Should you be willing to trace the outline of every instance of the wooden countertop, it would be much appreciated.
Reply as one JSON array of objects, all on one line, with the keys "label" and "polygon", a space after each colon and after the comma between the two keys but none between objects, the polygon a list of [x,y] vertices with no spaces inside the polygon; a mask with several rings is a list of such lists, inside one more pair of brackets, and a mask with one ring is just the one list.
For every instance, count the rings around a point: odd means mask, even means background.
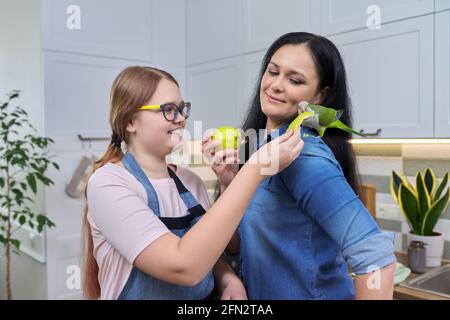
[{"label": "wooden countertop", "polygon": [[[429,293],[414,289],[402,286],[399,284],[394,287],[394,299],[399,300],[450,300],[450,299],[442,296]],[[401,252],[396,252],[396,256],[399,263],[403,264],[404,266],[408,267],[407,253]],[[414,278],[421,274],[411,273],[409,277],[401,283],[409,281]],[[443,264],[449,264],[450,261],[443,260]]]}]

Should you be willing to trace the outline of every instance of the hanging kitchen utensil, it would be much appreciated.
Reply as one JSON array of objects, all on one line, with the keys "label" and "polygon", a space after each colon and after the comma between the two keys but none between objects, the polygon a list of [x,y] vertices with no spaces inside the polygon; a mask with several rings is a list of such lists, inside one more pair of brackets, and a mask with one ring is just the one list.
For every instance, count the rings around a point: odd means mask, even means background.
[{"label": "hanging kitchen utensil", "polygon": [[75,171],[74,172],[70,181],[66,186],[65,190],[66,194],[73,198],[78,198],[83,194],[85,185],[87,181],[92,170],[93,165],[96,160],[95,156],[93,155],[91,143],[89,143],[89,153],[85,153],[84,143],[83,141],[83,150],[85,154],[82,157]]}]

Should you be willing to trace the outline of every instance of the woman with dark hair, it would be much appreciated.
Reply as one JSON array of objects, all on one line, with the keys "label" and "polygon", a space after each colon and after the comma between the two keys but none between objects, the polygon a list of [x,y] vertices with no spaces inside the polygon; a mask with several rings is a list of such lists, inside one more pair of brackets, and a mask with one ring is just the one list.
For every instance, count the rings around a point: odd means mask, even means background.
[{"label": "woman with dark hair", "polygon": [[[358,180],[355,168],[355,158],[348,133],[335,129],[328,129],[323,138],[310,128],[302,127],[301,134],[305,145],[299,158],[278,174],[263,181],[251,201],[236,234],[228,248],[231,252],[240,250],[242,276],[250,299],[391,299],[393,292],[393,275],[396,260],[394,255],[393,234],[381,231],[358,197]],[[351,108],[344,65],[338,50],[332,42],[323,37],[307,33],[296,32],[283,35],[270,46],[263,60],[258,82],[243,129],[263,130],[264,134],[255,140],[247,143],[257,149],[286,131],[289,124],[297,115],[298,102],[305,101],[343,110],[341,121],[351,126]],[[220,165],[215,161],[210,165],[217,175],[221,191],[226,189],[238,168],[231,163],[237,159],[228,159]],[[217,143],[205,137],[203,144],[204,153],[209,157],[221,157],[224,153],[214,153],[214,147]],[[349,265],[356,275],[354,281],[350,278]]]}]

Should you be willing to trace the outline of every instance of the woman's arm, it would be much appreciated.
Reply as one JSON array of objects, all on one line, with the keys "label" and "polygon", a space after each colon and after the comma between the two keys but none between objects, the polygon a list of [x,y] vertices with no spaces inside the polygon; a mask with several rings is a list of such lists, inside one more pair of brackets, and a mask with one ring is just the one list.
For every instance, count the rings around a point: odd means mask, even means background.
[{"label": "woman's arm", "polygon": [[239,278],[234,272],[232,268],[223,260],[219,259],[214,267],[213,272],[215,280],[217,290],[222,300],[247,300],[246,290],[242,282]]},{"label": "woman's arm", "polygon": [[[374,298],[378,296],[389,298],[393,289],[393,266],[396,260],[394,253],[393,234],[388,232],[382,232],[367,210],[347,182],[339,168],[332,160],[323,157],[304,155],[301,160],[297,159],[285,170],[280,174],[287,189],[291,193],[302,212],[309,215],[333,240],[339,246],[339,250],[357,276],[355,282],[357,298],[367,297]],[[367,280],[373,280],[371,271],[378,268],[380,283],[379,290],[367,285]],[[309,150],[310,154],[316,150]]]},{"label": "woman's arm", "polygon": [[355,279],[355,298],[358,300],[393,300],[393,279],[396,263],[393,263],[379,270],[367,274],[357,275]]}]

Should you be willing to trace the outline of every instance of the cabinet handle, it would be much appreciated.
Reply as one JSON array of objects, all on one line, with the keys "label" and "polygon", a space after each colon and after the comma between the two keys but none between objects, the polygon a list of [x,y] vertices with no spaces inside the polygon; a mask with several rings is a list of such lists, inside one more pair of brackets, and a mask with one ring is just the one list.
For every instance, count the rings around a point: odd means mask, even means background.
[{"label": "cabinet handle", "polygon": [[382,130],[381,128],[379,129],[377,129],[376,132],[372,133],[364,133],[365,130],[364,129],[360,130],[360,133],[365,135],[368,136],[379,136]]},{"label": "cabinet handle", "polygon": [[104,137],[84,137],[80,134],[77,135],[77,136],[79,140],[84,142],[87,141],[107,141],[111,139],[112,138]]}]

